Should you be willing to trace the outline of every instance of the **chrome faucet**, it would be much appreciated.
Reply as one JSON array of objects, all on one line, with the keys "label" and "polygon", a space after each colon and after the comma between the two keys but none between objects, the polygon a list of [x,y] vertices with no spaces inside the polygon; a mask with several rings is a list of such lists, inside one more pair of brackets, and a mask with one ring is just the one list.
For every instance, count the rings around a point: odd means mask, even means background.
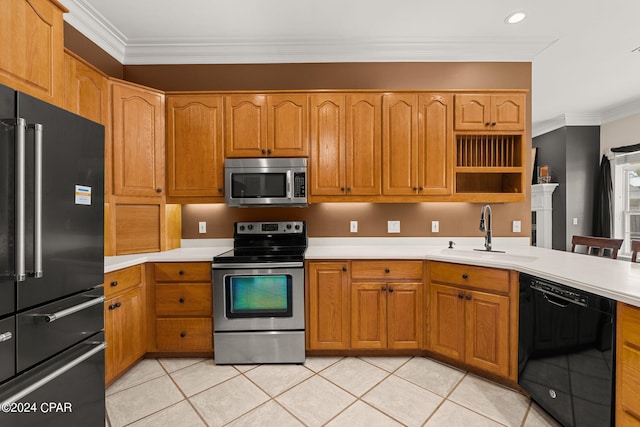
[{"label": "chrome faucet", "polygon": [[[492,213],[490,205],[487,204],[482,206],[481,211],[479,230],[482,232],[486,232],[484,247],[485,245],[485,250],[490,251],[492,250]],[[486,224],[485,221],[485,211],[486,213]]]}]

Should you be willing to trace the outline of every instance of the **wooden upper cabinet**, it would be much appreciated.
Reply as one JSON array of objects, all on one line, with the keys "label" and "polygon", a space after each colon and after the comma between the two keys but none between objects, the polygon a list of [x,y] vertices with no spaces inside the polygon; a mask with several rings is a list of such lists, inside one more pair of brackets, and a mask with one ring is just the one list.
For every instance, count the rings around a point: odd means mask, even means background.
[{"label": "wooden upper cabinet", "polygon": [[455,130],[480,130],[503,131],[522,131],[525,127],[525,94],[455,94]]},{"label": "wooden upper cabinet", "polygon": [[381,96],[377,94],[325,94],[311,96],[310,128],[311,156],[311,196],[357,196],[380,195],[381,188]]},{"label": "wooden upper cabinet", "polygon": [[161,92],[135,85],[115,81],[111,81],[112,99],[113,174],[113,194],[120,196],[141,196],[161,198],[164,190],[164,96]]},{"label": "wooden upper cabinet", "polygon": [[88,119],[102,124],[106,126],[108,121],[109,98],[108,87],[108,80],[106,76],[89,65],[69,54],[65,52],[65,73],[64,108]]},{"label": "wooden upper cabinet", "polygon": [[223,197],[223,171],[224,165],[223,142],[223,97],[214,95],[171,95],[166,97],[167,111],[166,117],[167,133],[167,170],[167,196]]},{"label": "wooden upper cabinet", "polygon": [[448,94],[425,93],[420,95],[412,94],[388,94],[384,96],[383,107],[383,156],[384,160],[383,191],[385,195],[422,196],[451,194],[451,177],[453,140],[452,129],[452,95]]},{"label": "wooden upper cabinet", "polygon": [[230,95],[225,98],[226,146],[225,153],[226,157],[261,157],[265,156],[282,157],[303,157],[308,156],[308,98],[307,94],[265,95]]},{"label": "wooden upper cabinet", "polygon": [[45,0],[12,0],[3,3],[3,10],[0,16],[0,40],[2,40],[2,53],[0,57],[0,83],[62,107],[64,100],[63,65],[64,61],[63,14],[68,10],[57,1]]}]

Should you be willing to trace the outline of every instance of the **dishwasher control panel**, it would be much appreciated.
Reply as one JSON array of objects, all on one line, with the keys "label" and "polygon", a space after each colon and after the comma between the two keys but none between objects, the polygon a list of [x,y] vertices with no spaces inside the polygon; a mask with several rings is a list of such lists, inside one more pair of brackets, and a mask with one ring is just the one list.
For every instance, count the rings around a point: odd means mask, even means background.
[{"label": "dishwasher control panel", "polygon": [[530,287],[546,294],[555,296],[563,299],[586,307],[588,304],[588,298],[587,296],[557,285],[544,282],[537,280],[532,280],[530,283]]}]

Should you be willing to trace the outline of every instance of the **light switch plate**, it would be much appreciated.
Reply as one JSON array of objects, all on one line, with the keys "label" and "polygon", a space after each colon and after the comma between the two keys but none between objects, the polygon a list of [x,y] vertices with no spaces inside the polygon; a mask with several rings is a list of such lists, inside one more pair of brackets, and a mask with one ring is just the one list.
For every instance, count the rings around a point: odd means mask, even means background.
[{"label": "light switch plate", "polygon": [[198,229],[200,234],[205,234],[206,232],[206,222],[202,221],[198,223],[199,228]]},{"label": "light switch plate", "polygon": [[521,231],[521,221],[517,220],[514,220],[512,224],[512,232],[516,233],[520,233]]},{"label": "light switch plate", "polygon": [[439,221],[432,221],[431,224],[431,231],[434,233],[438,233],[439,231]]},{"label": "light switch plate", "polygon": [[400,221],[388,221],[388,233],[400,233]]},{"label": "light switch plate", "polygon": [[359,232],[358,231],[358,221],[350,221],[350,232],[355,233]]}]

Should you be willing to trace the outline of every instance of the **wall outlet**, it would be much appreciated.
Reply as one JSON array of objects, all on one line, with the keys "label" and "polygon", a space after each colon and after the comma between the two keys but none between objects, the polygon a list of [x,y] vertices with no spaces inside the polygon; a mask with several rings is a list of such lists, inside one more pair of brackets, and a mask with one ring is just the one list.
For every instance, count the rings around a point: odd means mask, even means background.
[{"label": "wall outlet", "polygon": [[512,223],[512,232],[515,233],[520,233],[521,231],[521,221],[517,220],[514,220]]},{"label": "wall outlet", "polygon": [[200,234],[205,234],[206,232],[206,222],[202,221],[198,223],[198,230]]},{"label": "wall outlet", "polygon": [[350,232],[355,233],[359,232],[358,231],[358,221],[350,221]]},{"label": "wall outlet", "polygon": [[434,233],[438,233],[439,231],[439,221],[432,221],[431,224],[431,231]]},{"label": "wall outlet", "polygon": [[400,221],[388,221],[388,233],[400,233]]},{"label": "wall outlet", "polygon": [[572,220],[572,224],[574,225],[578,225],[578,218],[574,217]]}]

